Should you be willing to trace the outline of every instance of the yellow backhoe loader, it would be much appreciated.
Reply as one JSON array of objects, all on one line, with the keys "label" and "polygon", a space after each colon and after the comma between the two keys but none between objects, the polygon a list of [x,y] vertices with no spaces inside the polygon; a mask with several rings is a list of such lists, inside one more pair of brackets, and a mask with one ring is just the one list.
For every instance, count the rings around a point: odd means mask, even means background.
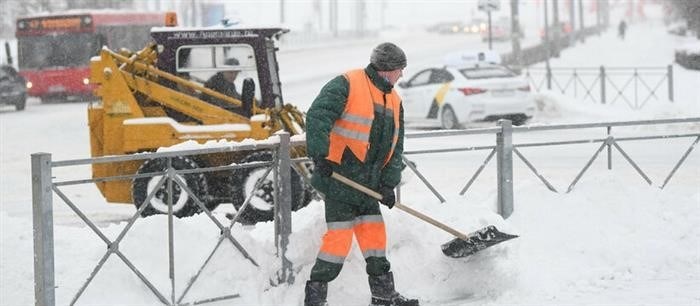
[{"label": "yellow backhoe loader", "polygon": [[[265,139],[278,130],[284,129],[294,135],[304,133],[304,118],[302,113],[293,106],[283,102],[277,64],[275,41],[289,30],[278,28],[236,28],[188,29],[163,27],[152,29],[153,42],[141,50],[133,53],[126,50],[117,52],[104,48],[91,61],[90,82],[99,85],[95,93],[100,102],[89,105],[88,112],[92,157],[150,152],[191,140],[201,143],[211,140],[239,141],[247,138]],[[221,203],[233,203],[238,209],[250,192],[257,197],[240,216],[239,220],[246,223],[271,220],[273,212],[271,179],[257,190],[250,190],[249,180],[262,169],[240,169],[232,171],[220,171],[182,175],[188,186],[209,209],[214,209]],[[127,180],[97,182],[99,189],[108,202],[141,205],[159,178],[148,177]],[[172,159],[172,166],[177,169],[190,169],[257,161],[272,160],[272,153],[268,151],[210,154],[194,158],[183,156]],[[93,178],[163,171],[168,167],[165,159],[93,165]],[[309,164],[296,164],[292,173],[292,209],[296,210],[307,205],[313,197],[313,191],[299,175],[307,176],[311,170]],[[227,95],[205,86],[213,76],[228,71],[236,71],[234,86],[242,89],[240,95]],[[177,188],[174,193],[173,210],[177,217],[190,216],[200,211],[197,204]],[[143,212],[144,216],[167,212],[167,190],[161,189]],[[293,157],[305,156],[305,148],[296,148],[292,153]]]}]

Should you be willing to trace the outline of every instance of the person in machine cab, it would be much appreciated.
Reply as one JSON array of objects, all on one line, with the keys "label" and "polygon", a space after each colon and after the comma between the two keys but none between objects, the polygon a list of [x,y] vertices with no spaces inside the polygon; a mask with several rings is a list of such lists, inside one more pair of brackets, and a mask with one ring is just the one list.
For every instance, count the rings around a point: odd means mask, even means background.
[{"label": "person in machine cab", "polygon": [[[237,91],[235,83],[234,83],[240,71],[239,62],[236,58],[229,58],[225,60],[224,65],[230,69],[218,72],[211,77],[204,83],[204,87],[208,88],[241,101],[241,94]],[[220,107],[248,117],[250,114],[245,110],[249,109],[243,105],[239,107],[227,102],[205,94],[202,94],[202,100],[203,100]]]}]

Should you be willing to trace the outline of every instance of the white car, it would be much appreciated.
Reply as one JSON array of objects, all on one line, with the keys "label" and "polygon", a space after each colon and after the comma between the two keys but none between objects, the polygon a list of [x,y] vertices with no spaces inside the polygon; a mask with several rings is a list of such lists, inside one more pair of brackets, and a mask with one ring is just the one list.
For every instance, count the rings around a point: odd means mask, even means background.
[{"label": "white car", "polygon": [[500,65],[483,61],[483,54],[478,54],[481,61],[460,63],[453,63],[447,66],[424,69],[404,81],[399,83],[398,90],[403,102],[405,120],[410,123],[439,123],[444,129],[454,129],[468,123],[509,119],[516,125],[521,125],[533,116],[536,108],[534,100],[531,94],[528,81],[507,68]]}]

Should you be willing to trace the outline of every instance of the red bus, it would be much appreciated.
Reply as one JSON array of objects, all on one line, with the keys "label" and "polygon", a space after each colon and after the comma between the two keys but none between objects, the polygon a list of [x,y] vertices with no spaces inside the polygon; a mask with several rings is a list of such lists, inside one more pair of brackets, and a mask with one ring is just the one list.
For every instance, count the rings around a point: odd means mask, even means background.
[{"label": "red bus", "polygon": [[94,86],[89,83],[89,62],[91,57],[97,55],[102,46],[106,45],[112,49],[127,48],[133,51],[143,48],[150,39],[150,28],[156,26],[164,26],[166,22],[166,13],[151,13],[108,10],[79,11],[75,10],[59,13],[54,13],[18,18],[16,26],[16,36],[18,43],[18,58],[19,72],[27,81],[28,95],[38,97],[44,101],[59,98],[74,97],[87,98],[91,97]]}]

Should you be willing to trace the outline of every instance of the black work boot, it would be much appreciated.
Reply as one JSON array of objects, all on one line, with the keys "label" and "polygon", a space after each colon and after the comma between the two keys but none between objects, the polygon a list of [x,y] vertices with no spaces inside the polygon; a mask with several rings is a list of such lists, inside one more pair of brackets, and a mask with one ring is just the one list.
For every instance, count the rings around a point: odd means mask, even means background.
[{"label": "black work boot", "polygon": [[326,301],[328,284],[327,282],[313,281],[307,281],[305,289],[305,295],[304,306],[326,306],[328,305]]},{"label": "black work boot", "polygon": [[394,284],[393,272],[389,272],[385,274],[377,276],[369,276],[369,283],[372,297],[370,306],[419,306],[419,303],[417,299],[409,299],[396,292]]}]

